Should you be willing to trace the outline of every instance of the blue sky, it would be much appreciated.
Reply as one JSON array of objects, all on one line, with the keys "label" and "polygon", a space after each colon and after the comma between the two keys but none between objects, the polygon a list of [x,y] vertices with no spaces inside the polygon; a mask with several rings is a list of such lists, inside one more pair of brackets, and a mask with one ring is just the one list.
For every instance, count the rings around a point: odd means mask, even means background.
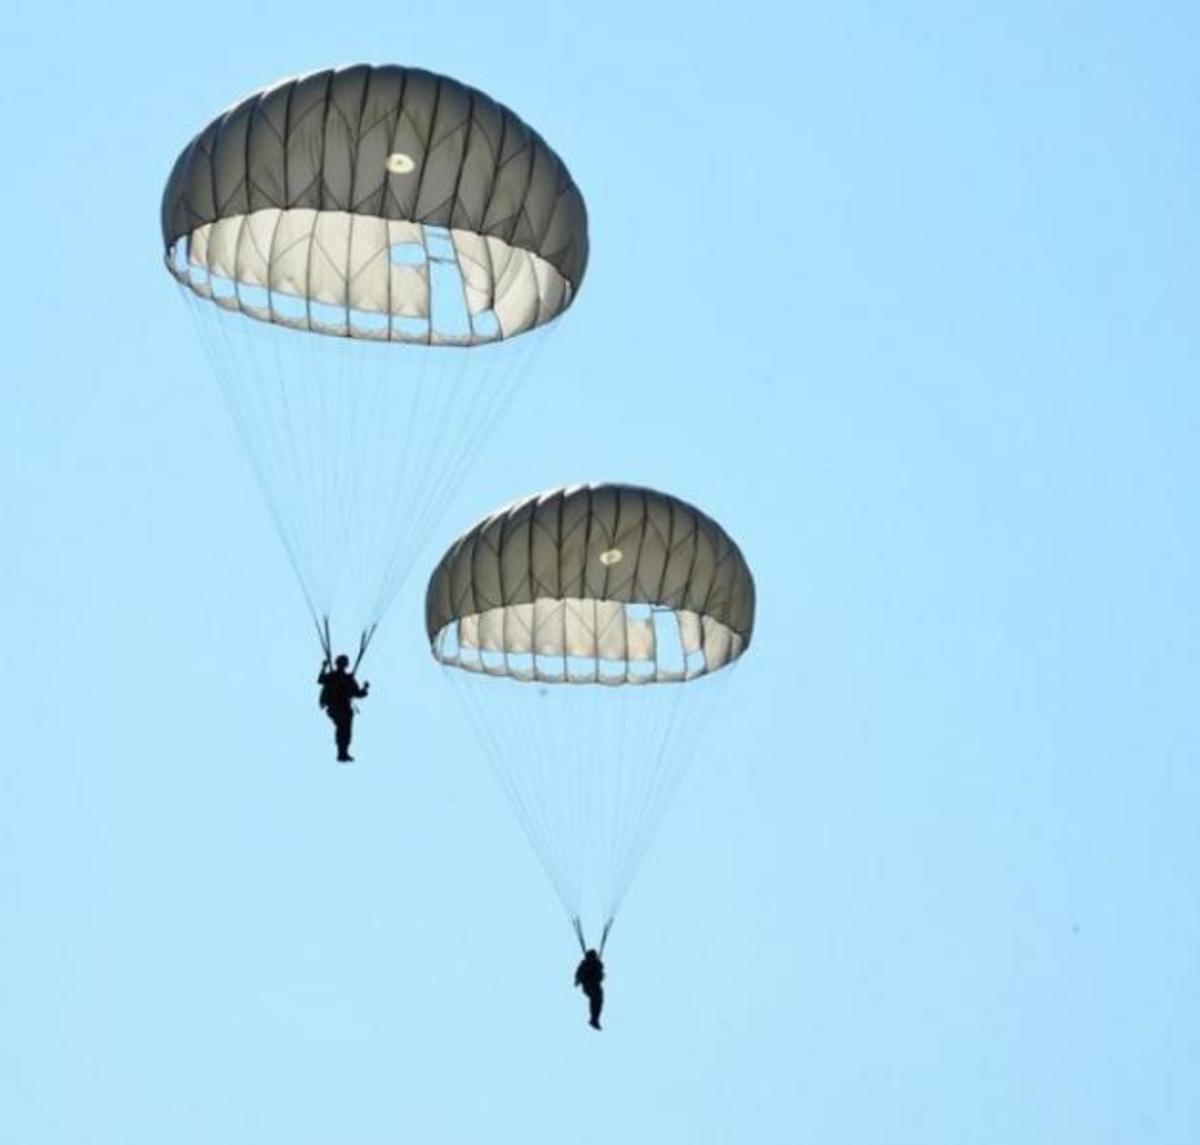
[{"label": "blue sky", "polygon": [[[5,19],[0,194],[5,230],[0,586],[9,603],[3,688],[10,722],[0,779],[0,1141],[5,1145],[381,1142],[998,1143],[1191,1143],[1200,1125],[1197,695],[1198,295],[1196,9],[1187,5],[1067,4],[729,7],[435,4],[41,5],[14,0]],[[599,478],[658,484],[703,505],[739,539],[759,581],[757,638],[627,900],[611,955],[608,1029],[598,1038],[584,1027],[569,929],[422,639],[420,573],[402,590],[377,641],[355,768],[335,768],[312,684],[316,646],[292,576],[175,289],[159,263],[158,198],[175,153],[231,100],[282,75],[358,59],[423,65],[479,85],[521,112],[565,157],[590,204],[593,257],[583,292],[460,489],[419,569],[493,505],[534,489]]]}]

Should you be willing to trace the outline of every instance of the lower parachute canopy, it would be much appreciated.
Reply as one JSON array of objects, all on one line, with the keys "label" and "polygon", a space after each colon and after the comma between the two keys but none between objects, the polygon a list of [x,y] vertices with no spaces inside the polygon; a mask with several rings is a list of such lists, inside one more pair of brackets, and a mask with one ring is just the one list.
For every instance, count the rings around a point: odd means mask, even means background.
[{"label": "lower parachute canopy", "polygon": [[633,486],[601,485],[553,491],[515,503],[481,522],[451,546],[429,581],[425,624],[434,656],[450,670],[459,696],[512,807],[584,944],[586,931],[605,937],[670,798],[699,744],[728,672],[749,646],[754,620],[754,582],[741,552],[720,526],[691,506],[668,495]]}]

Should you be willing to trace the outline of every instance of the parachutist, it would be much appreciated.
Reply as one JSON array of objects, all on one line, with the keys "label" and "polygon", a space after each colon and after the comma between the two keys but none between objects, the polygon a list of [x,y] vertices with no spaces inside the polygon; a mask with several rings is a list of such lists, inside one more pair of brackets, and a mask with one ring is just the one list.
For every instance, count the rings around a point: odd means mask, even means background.
[{"label": "parachutist", "polygon": [[323,664],[316,681],[320,686],[319,703],[334,724],[338,762],[352,762],[353,758],[349,753],[354,715],[353,699],[366,697],[369,691],[369,682],[359,685],[353,673],[348,670],[349,658],[339,654],[332,669],[327,659]]},{"label": "parachutist", "polygon": [[602,1029],[599,1020],[603,1005],[603,995],[604,965],[595,949],[587,949],[575,972],[575,983],[587,996],[589,1004],[589,1025],[596,1030]]}]

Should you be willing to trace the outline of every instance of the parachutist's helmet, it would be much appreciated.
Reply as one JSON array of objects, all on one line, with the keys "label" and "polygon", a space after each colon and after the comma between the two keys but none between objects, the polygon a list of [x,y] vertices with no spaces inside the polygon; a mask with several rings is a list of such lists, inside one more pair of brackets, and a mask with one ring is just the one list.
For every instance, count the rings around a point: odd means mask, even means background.
[{"label": "parachutist's helmet", "polygon": [[349,666],[349,658],[343,654],[336,657],[335,663],[336,667],[343,670]]},{"label": "parachutist's helmet", "polygon": [[593,961],[598,960],[599,957],[596,950],[594,948],[586,950],[585,957],[589,960]]}]

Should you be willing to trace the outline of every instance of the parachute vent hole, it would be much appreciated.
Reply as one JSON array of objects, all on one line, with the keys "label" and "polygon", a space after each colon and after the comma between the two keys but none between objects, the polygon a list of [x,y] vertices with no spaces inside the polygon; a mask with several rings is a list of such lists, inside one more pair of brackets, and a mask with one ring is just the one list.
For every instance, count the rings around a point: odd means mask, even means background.
[{"label": "parachute vent hole", "polygon": [[445,661],[454,661],[458,659],[460,649],[459,636],[459,624],[455,623],[443,627],[436,640],[436,654],[439,659]]},{"label": "parachute vent hole", "polygon": [[203,293],[207,292],[210,279],[208,267],[200,263],[193,263],[188,266],[188,277],[191,286]]},{"label": "parachute vent hole", "polygon": [[596,661],[593,657],[567,656],[566,661],[566,670],[571,681],[576,682],[589,682],[596,679]]},{"label": "parachute vent hole", "polygon": [[222,275],[210,274],[210,282],[213,298],[219,301],[236,299],[238,291],[234,280]]},{"label": "parachute vent hole", "polygon": [[623,552],[618,548],[611,548],[600,553],[598,558],[601,564],[608,568],[620,562],[623,558]]},{"label": "parachute vent hole", "polygon": [[447,262],[437,260],[430,262],[430,301],[433,327],[438,334],[453,338],[469,338],[472,331],[471,322],[464,295],[462,277],[456,262]]},{"label": "parachute vent hole", "polygon": [[275,316],[283,321],[298,322],[306,322],[308,317],[308,302],[304,297],[289,293],[276,291],[272,291],[270,296],[272,310]]},{"label": "parachute vent hole", "polygon": [[469,670],[478,670],[483,666],[480,651],[477,647],[467,644],[460,644],[458,655],[458,663],[463,667]]},{"label": "parachute vent hole", "polygon": [[346,311],[344,307],[313,301],[310,306],[312,322],[323,329],[344,332],[348,330]]},{"label": "parachute vent hole", "polygon": [[457,254],[453,239],[447,228],[426,226],[424,230],[425,244],[430,259],[451,262],[457,265]]},{"label": "parachute vent hole", "polygon": [[[565,680],[567,675],[564,669],[564,659],[560,656],[537,654],[535,658],[535,665],[536,675],[538,679],[554,682]],[[593,662],[588,660],[589,669]]]},{"label": "parachute vent hole", "polygon": [[684,674],[686,667],[686,658],[677,613],[672,609],[658,608],[653,610],[653,620],[655,636],[655,657],[659,674],[676,676]]},{"label": "parachute vent hole", "polygon": [[622,683],[627,679],[629,665],[627,661],[607,658],[600,658],[598,662],[598,678],[601,683]]},{"label": "parachute vent hole", "polygon": [[239,298],[243,307],[249,310],[260,312],[268,312],[270,305],[270,294],[266,287],[259,285],[238,282],[238,289]]},{"label": "parachute vent hole", "polygon": [[385,161],[385,167],[388,172],[395,175],[401,175],[411,173],[415,168],[415,162],[412,157],[405,153],[396,152],[388,155]]},{"label": "parachute vent hole", "polygon": [[644,660],[631,660],[628,665],[628,677],[631,683],[641,683],[653,681],[656,676],[656,667],[654,661]]},{"label": "parachute vent hole", "polygon": [[472,325],[476,336],[484,338],[493,338],[498,336],[501,332],[498,318],[494,311],[489,309],[473,316]]},{"label": "parachute vent hole", "polygon": [[426,254],[425,247],[419,243],[394,243],[389,249],[389,257],[392,264],[399,266],[422,266],[426,260]]},{"label": "parachute vent hole", "polygon": [[403,339],[424,341],[429,338],[430,330],[430,323],[427,319],[401,315],[393,317],[393,327]]},{"label": "parachute vent hole", "polygon": [[368,337],[387,336],[389,329],[389,318],[388,314],[356,309],[351,309],[350,314],[350,324],[352,331]]},{"label": "parachute vent hole", "polygon": [[532,652],[509,652],[506,657],[508,673],[518,679],[532,679],[535,674],[535,659]]}]

